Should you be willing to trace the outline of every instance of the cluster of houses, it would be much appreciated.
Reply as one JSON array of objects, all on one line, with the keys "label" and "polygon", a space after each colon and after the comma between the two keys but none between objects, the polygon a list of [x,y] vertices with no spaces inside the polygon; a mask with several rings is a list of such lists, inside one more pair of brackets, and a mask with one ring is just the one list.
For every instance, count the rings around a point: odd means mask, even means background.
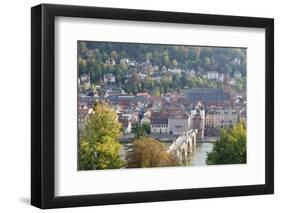
[{"label": "cluster of houses", "polygon": [[[245,94],[231,94],[229,86],[232,85],[235,78],[239,78],[241,74],[237,73],[231,78],[215,71],[208,71],[201,75],[204,79],[220,81],[224,85],[222,89],[212,88],[197,88],[187,89],[182,91],[163,94],[160,97],[152,96],[149,91],[140,92],[135,95],[129,95],[121,88],[116,85],[116,79],[114,74],[108,73],[103,76],[104,85],[92,87],[91,83],[90,74],[84,74],[79,76],[78,83],[79,92],[78,99],[79,110],[78,117],[79,130],[83,128],[88,117],[93,111],[93,107],[96,101],[104,101],[110,104],[115,110],[118,116],[118,120],[122,125],[124,134],[131,134],[134,126],[139,125],[147,124],[150,128],[151,135],[163,135],[178,136],[191,129],[196,129],[197,136],[197,140],[203,140],[205,136],[217,136],[219,133],[219,129],[236,124],[241,119],[246,120],[246,105]],[[125,63],[133,67],[138,67],[138,77],[142,79],[148,76],[156,81],[160,81],[163,75],[171,74],[185,74],[189,76],[196,75],[194,70],[184,70],[177,68],[170,68],[154,66],[150,64],[148,59],[146,62],[140,63],[125,58],[120,60],[120,63]],[[110,59],[105,62],[113,66],[117,63],[112,59]]]},{"label": "cluster of houses", "polygon": [[[215,70],[206,70],[200,66],[195,72],[195,69],[184,69],[176,67],[172,68],[167,68],[164,64],[161,68],[157,65],[153,65],[149,62],[149,56],[145,62],[137,62],[133,60],[126,58],[121,58],[118,63],[122,64],[123,63],[129,66],[132,71],[136,71],[139,79],[142,80],[148,78],[156,82],[160,82],[164,75],[170,77],[175,74],[180,76],[184,75],[188,77],[199,76],[209,81],[216,81],[222,83],[226,77],[226,74],[220,72]],[[229,84],[233,86],[236,84],[237,80],[242,77],[241,73],[237,70],[231,75],[233,76],[228,76],[229,80]],[[106,84],[113,84],[117,81],[113,73],[106,73],[103,78],[103,82]],[[111,58],[105,61],[105,64],[113,66],[117,64],[117,61]],[[128,73],[126,82],[133,76]]]},{"label": "cluster of houses", "polygon": [[93,112],[93,108],[95,101],[100,100],[105,101],[111,105],[115,110],[118,116],[118,120],[122,125],[124,135],[132,133],[134,126],[146,124],[150,126],[151,135],[159,135],[163,137],[168,136],[178,136],[191,129],[197,129],[197,140],[203,140],[205,136],[218,136],[220,128],[227,127],[236,124],[242,118],[246,121],[246,112],[245,103],[239,105],[236,100],[236,107],[234,107],[232,102],[222,90],[218,89],[203,89],[198,88],[186,90],[182,93],[169,93],[165,94],[160,97],[152,96],[147,92],[142,92],[135,95],[128,95],[121,89],[117,87],[106,87],[102,95],[96,96],[79,96],[79,128],[83,128],[88,116]]}]

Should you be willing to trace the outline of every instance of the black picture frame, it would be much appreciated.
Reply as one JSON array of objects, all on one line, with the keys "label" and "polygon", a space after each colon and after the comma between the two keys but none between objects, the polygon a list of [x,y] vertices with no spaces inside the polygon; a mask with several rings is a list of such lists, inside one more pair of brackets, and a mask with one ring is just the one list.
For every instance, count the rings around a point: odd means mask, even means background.
[{"label": "black picture frame", "polygon": [[[220,197],[270,194],[274,193],[274,20],[269,18],[264,18],[233,16],[216,15],[170,12],[123,9],[119,9],[96,7],[56,5],[50,4],[42,4],[31,8],[31,125],[31,204],[37,207],[45,209],[50,208],[70,207],[113,204],[148,202],[204,198],[215,198]],[[173,23],[226,26],[231,26],[257,28],[264,28],[266,33],[265,64],[266,76],[265,80],[266,90],[266,108],[265,112],[266,116],[265,153],[265,184],[259,185],[231,186],[208,188],[186,189],[121,193],[65,196],[57,197],[54,194],[55,185],[54,156],[55,107],[54,62],[55,58],[54,33],[54,21],[57,16],[67,17],[96,18],[118,20],[126,20],[152,22]]]}]

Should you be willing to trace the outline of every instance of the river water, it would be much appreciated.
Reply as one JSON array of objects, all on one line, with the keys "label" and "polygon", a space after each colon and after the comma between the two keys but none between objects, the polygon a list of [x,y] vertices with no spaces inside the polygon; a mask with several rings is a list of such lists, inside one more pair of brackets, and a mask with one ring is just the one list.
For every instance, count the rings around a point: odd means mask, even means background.
[{"label": "river water", "polygon": [[190,153],[189,159],[188,166],[201,166],[206,165],[206,161],[208,152],[211,152],[213,148],[213,143],[211,142],[200,142],[202,143],[197,143],[196,146],[191,154]]}]

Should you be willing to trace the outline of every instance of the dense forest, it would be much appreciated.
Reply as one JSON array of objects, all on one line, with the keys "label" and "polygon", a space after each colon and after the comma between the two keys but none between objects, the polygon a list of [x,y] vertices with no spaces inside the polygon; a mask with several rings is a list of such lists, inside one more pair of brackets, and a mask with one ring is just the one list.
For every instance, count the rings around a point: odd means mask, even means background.
[{"label": "dense forest", "polygon": [[[235,72],[241,73],[240,90],[245,86],[246,72],[246,48],[230,48],[208,47],[167,45],[151,44],[119,43],[86,41],[78,41],[78,59],[79,75],[86,73],[90,73],[92,83],[101,83],[105,73],[113,73],[116,77],[116,81],[119,86],[125,86],[125,90],[135,93],[140,90],[158,87],[161,93],[161,86],[164,93],[172,89],[180,89],[184,86],[192,87],[195,86],[207,86],[216,87],[221,85],[215,84],[211,85],[204,79],[197,76],[190,80],[186,76],[176,75],[168,76],[170,75],[162,76],[165,82],[157,83],[149,82],[149,78],[144,81],[139,81],[137,77],[138,70],[129,63],[125,63],[122,59],[126,59],[138,63],[149,62],[150,66],[158,66],[160,71],[163,66],[169,69],[194,70],[196,73],[199,72],[215,71],[233,76]],[[129,75],[135,82],[130,81],[127,86],[125,80]],[[106,63],[109,60],[114,60],[114,65]]]}]

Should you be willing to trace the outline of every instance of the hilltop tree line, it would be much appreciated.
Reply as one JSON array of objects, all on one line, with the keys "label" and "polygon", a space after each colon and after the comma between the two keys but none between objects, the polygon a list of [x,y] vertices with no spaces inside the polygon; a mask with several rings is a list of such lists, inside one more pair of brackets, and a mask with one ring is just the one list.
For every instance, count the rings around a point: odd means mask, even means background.
[{"label": "hilltop tree line", "polygon": [[[157,65],[160,69],[164,66],[167,68],[194,69],[196,71],[200,68],[207,70],[214,70],[223,73],[232,75],[236,71],[240,72],[244,77],[246,74],[246,49],[242,48],[230,48],[208,47],[182,46],[173,45],[139,44],[130,43],[126,44],[122,43],[101,42],[83,41],[78,41],[78,59],[79,75],[90,72],[92,83],[98,83],[102,80],[104,73],[111,73],[115,74],[117,82],[121,85],[125,85],[124,78],[125,76],[132,71],[131,66],[121,61],[126,58],[132,61],[141,62],[149,61],[152,65]],[[108,59],[112,59],[117,63],[113,66],[105,63]],[[182,81],[185,79],[177,79]]]}]

